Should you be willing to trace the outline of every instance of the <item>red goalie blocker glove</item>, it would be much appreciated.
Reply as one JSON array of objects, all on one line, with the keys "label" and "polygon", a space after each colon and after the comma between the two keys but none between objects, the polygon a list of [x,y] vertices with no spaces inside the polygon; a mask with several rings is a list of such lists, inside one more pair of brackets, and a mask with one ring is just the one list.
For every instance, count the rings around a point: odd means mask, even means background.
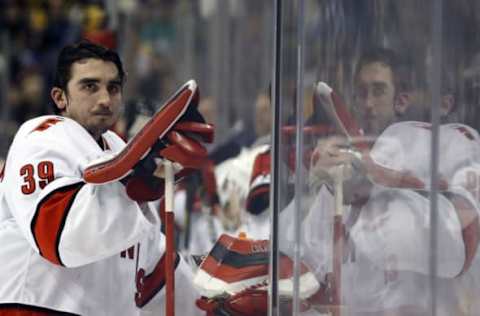
[{"label": "red goalie blocker glove", "polygon": [[139,201],[146,201],[158,199],[163,195],[163,180],[153,174],[163,158],[173,162],[177,169],[183,169],[175,175],[177,180],[187,174],[193,169],[200,168],[207,158],[207,151],[201,142],[213,142],[213,125],[207,124],[197,109],[199,94],[196,84],[192,79],[179,89],[150,120],[128,143],[126,147],[112,158],[92,164],[85,169],[83,175],[84,180],[89,183],[101,184],[120,180],[126,185],[127,193],[132,199]]},{"label": "red goalie blocker glove", "polygon": [[211,142],[213,139],[213,128],[211,125],[204,123],[203,118],[193,107],[184,118],[183,117],[181,122],[177,123],[164,139],[157,141],[148,155],[135,166],[133,173],[122,182],[126,183],[126,191],[130,198],[139,202],[156,200],[163,196],[164,192],[164,180],[152,174],[157,170],[157,165],[163,163],[157,159],[166,159],[175,163],[177,172],[175,176],[175,181],[178,181],[189,174],[195,169],[201,168],[204,164],[208,163],[207,150],[200,142]]}]

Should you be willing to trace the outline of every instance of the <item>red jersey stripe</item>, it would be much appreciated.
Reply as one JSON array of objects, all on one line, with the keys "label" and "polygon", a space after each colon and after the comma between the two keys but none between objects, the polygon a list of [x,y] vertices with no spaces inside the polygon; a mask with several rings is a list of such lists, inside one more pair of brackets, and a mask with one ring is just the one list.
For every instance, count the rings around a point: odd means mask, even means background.
[{"label": "red jersey stripe", "polygon": [[76,195],[84,184],[83,182],[60,188],[52,192],[42,199],[37,206],[37,208],[31,224],[31,230],[41,255],[52,263],[59,265],[63,265],[58,251],[58,246],[65,222],[72,204]]},{"label": "red jersey stripe", "polygon": [[65,312],[57,311],[41,307],[27,305],[14,303],[8,303],[6,304],[0,304],[0,316],[79,316],[78,314],[74,314]]}]

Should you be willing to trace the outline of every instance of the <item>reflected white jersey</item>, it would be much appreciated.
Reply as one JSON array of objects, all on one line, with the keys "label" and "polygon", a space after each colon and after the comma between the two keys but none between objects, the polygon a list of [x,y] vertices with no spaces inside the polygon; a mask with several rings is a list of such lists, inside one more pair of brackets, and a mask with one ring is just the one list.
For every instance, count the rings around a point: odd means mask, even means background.
[{"label": "reflected white jersey", "polygon": [[[411,173],[422,180],[428,185],[430,185],[431,148],[432,136],[431,123],[410,121],[397,123],[390,126],[384,131],[376,141],[370,153],[373,160],[378,164],[385,167],[399,171],[406,171]],[[439,132],[439,149],[438,158],[439,164],[438,168],[441,178],[447,182],[451,181],[456,172],[461,168],[480,161],[479,134],[473,129],[467,125],[456,123],[440,125]]]},{"label": "reflected white jersey", "polygon": [[[377,139],[369,153],[373,161],[383,167],[401,172],[406,172],[422,180],[427,185],[423,191],[374,184],[366,203],[356,207],[344,206],[344,223],[348,232],[348,252],[344,259],[342,283],[344,302],[359,311],[371,312],[406,306],[428,307],[429,301],[427,296],[430,268],[429,263],[430,253],[430,174],[431,158],[430,153],[432,133],[430,124],[418,122],[401,122],[388,127]],[[475,242],[465,237],[464,230],[469,225],[478,227],[478,202],[474,198],[474,190],[465,186],[465,181],[460,180],[463,170],[477,166],[480,161],[480,146],[478,133],[469,127],[461,124],[449,124],[440,126],[439,176],[447,185],[438,196],[437,225],[437,273],[443,280],[438,282],[439,291],[445,306],[445,315],[451,315],[455,299],[454,287],[447,280],[452,280],[466,272],[477,249]],[[334,204],[333,193],[324,185],[313,198],[304,222],[304,259],[320,280],[324,280],[325,274],[332,271],[332,247]],[[281,215],[286,226],[292,215],[287,212]],[[281,241],[287,245],[293,239]]]},{"label": "reflected white jersey", "polygon": [[[98,144],[82,126],[70,119],[57,116],[43,116],[26,122],[20,128],[11,146],[4,171],[0,196],[0,280],[0,305],[14,303],[40,307],[80,315],[139,315],[141,310],[164,310],[164,258],[165,240],[160,231],[160,221],[157,211],[148,204],[140,205],[127,196],[123,185],[119,182],[97,185],[85,183],[82,179],[82,171],[88,163],[95,159],[121,150],[126,144],[112,131],[102,134],[102,144]],[[190,284],[190,270],[178,256],[176,279],[183,298],[181,302],[177,301],[176,309],[179,315],[188,315],[197,313],[194,305],[195,293]]]},{"label": "reflected white jersey", "polygon": [[[379,266],[428,274],[429,269],[430,207],[431,156],[430,152],[432,137],[430,124],[419,122],[401,122],[388,127],[376,141],[370,153],[371,159],[383,167],[414,175],[425,183],[425,190],[415,190],[392,188],[378,185],[373,188],[369,200],[362,208],[357,221],[352,228],[351,233],[357,248],[367,254],[369,258]],[[480,161],[480,144],[477,132],[463,124],[447,124],[440,127],[439,150],[439,176],[443,185],[442,192],[438,196],[438,241],[438,272],[440,277],[455,277],[462,272],[466,254],[462,230],[465,226],[459,213],[459,197],[478,215],[477,204],[465,187],[456,185],[451,181],[461,169]],[[378,245],[384,254],[378,255],[371,243]]]}]

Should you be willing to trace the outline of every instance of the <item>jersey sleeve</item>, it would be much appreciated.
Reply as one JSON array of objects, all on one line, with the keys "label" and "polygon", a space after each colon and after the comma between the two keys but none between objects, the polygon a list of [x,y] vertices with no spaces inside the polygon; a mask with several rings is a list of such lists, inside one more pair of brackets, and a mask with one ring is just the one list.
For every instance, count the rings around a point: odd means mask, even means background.
[{"label": "jersey sleeve", "polygon": [[96,153],[64,139],[56,130],[57,137],[51,137],[56,132],[52,130],[52,134],[44,133],[26,134],[14,141],[8,156],[4,182],[7,191],[6,198],[9,209],[27,240],[43,257],[54,264],[70,267],[81,266],[119,253],[137,242],[155,226],[151,217],[145,215],[138,203],[129,199],[122,184],[118,182],[101,185],[86,184],[81,177],[81,167]]},{"label": "jersey sleeve", "polygon": [[400,124],[393,124],[386,129],[378,138],[375,143],[370,153],[371,157],[375,163],[383,167],[395,170],[405,170],[406,154],[405,149],[403,145],[402,140],[399,136],[403,132]]}]

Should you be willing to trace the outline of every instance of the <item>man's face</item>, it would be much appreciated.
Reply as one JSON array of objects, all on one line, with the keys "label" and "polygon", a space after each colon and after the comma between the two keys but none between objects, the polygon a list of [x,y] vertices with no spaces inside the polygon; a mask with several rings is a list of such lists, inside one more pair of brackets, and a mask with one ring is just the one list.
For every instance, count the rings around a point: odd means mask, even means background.
[{"label": "man's face", "polygon": [[363,65],[357,76],[355,86],[355,110],[358,115],[365,134],[372,135],[378,135],[389,125],[393,122],[395,115],[394,109],[395,95],[395,90],[392,71],[390,67],[380,62],[374,62]]},{"label": "man's face", "polygon": [[89,58],[73,63],[71,69],[71,78],[67,85],[64,108],[56,102],[58,107],[63,110],[63,115],[75,120],[90,132],[96,139],[117,121],[120,112],[122,97],[122,86],[117,67],[113,62],[105,61],[99,59]]}]

